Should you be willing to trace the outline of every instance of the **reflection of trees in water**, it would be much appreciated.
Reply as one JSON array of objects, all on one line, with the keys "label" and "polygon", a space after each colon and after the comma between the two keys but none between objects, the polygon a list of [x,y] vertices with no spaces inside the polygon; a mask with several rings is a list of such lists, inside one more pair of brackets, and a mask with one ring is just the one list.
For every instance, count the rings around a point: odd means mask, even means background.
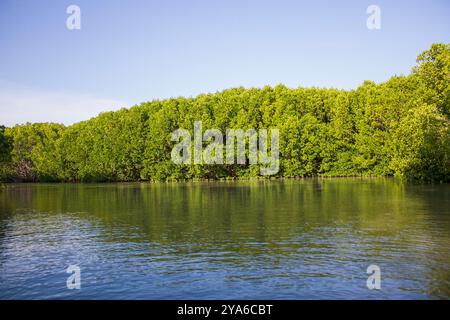
[{"label": "reflection of trees in water", "polygon": [[[246,238],[269,242],[284,239],[299,232],[319,227],[342,226],[364,231],[373,236],[392,235],[402,231],[404,227],[424,223],[428,213],[442,212],[441,208],[434,200],[428,201],[420,190],[410,190],[402,184],[386,179],[365,180],[353,179],[331,179],[321,180],[315,179],[302,181],[242,182],[234,182],[154,184],[82,185],[23,185],[7,191],[8,197],[15,208],[26,207],[45,212],[78,212],[87,219],[98,219],[107,225],[115,226],[122,225],[125,233],[129,225],[134,232],[137,227],[148,240],[169,241],[186,240],[194,234],[192,241],[206,239],[219,241]],[[447,192],[444,187],[442,191],[427,194],[437,200],[439,193]]]},{"label": "reflection of trees in water", "polygon": [[412,198],[418,198],[422,200],[424,209],[423,218],[425,231],[420,234],[428,247],[425,258],[433,262],[427,270],[427,293],[433,296],[449,299],[450,295],[450,253],[448,249],[450,242],[450,185],[445,185],[440,184],[436,185],[413,185],[408,187],[408,195]]},{"label": "reflection of trees in water", "polygon": [[343,226],[365,231],[374,236],[393,235],[412,225],[426,226],[427,219],[445,210],[441,200],[450,193],[445,186],[432,187],[434,192],[427,192],[427,186],[409,187],[390,179],[312,179],[296,181],[291,180],[275,181],[143,184],[105,184],[19,185],[6,191],[1,197],[0,208],[8,202],[10,207],[3,209],[3,213],[11,212],[13,208],[32,208],[39,211],[56,213],[75,212],[88,219],[98,219],[107,225],[127,227],[139,228],[148,240],[171,241],[183,240],[194,232],[198,239],[228,239],[247,237],[262,241],[270,241],[284,239],[304,228]]},{"label": "reflection of trees in water", "polygon": [[155,184],[17,185],[13,188],[8,187],[0,196],[0,208],[3,215],[9,215],[17,209],[28,208],[41,212],[54,213],[76,213],[77,218],[102,224],[102,242],[143,242],[173,250],[177,254],[188,254],[221,250],[228,262],[241,263],[244,256],[268,259],[275,264],[280,257],[288,257],[304,265],[315,263],[314,254],[329,258],[330,263],[343,264],[347,263],[384,262],[394,278],[395,272],[416,273],[415,263],[425,268],[427,282],[422,289],[430,294],[441,297],[449,296],[449,255],[448,251],[449,235],[449,185],[405,185],[390,179],[313,179],[303,180],[175,183]]}]

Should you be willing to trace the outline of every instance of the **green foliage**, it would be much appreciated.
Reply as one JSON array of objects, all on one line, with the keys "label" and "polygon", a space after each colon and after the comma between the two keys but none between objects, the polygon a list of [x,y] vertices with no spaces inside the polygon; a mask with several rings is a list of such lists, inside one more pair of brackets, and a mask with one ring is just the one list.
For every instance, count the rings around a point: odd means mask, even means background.
[{"label": "green foliage", "polygon": [[60,178],[62,157],[59,146],[64,126],[59,124],[43,123],[35,123],[31,124],[19,125],[12,128],[7,128],[5,134],[12,142],[11,161],[9,165],[10,169],[9,175],[11,179],[22,181],[58,181]]},{"label": "green foliage", "polygon": [[171,139],[172,132],[178,128],[189,129],[192,135],[194,121],[202,121],[203,129],[216,128],[225,133],[227,128],[257,129],[264,128],[278,128],[280,133],[280,170],[277,175],[283,177],[372,175],[379,176],[398,176],[408,179],[427,181],[450,181],[450,103],[450,44],[435,44],[429,49],[418,56],[418,64],[410,76],[397,76],[382,84],[366,81],[358,88],[350,91],[332,89],[306,88],[289,89],[284,86],[245,89],[235,88],[212,94],[205,94],[192,98],[174,98],[161,101],[154,101],[114,112],[105,112],[94,118],[67,127],[57,124],[28,124],[5,129],[0,126],[0,177],[23,181],[116,181],[202,179],[215,179],[259,176],[259,166],[247,164],[202,165],[175,165],[171,159],[171,151],[175,143]]},{"label": "green foliage", "polygon": [[450,44],[433,44],[430,49],[420,54],[416,60],[420,64],[412,70],[421,78],[430,91],[429,94],[430,98],[429,103],[436,104],[440,111],[450,117]]},{"label": "green foliage", "polygon": [[5,180],[8,175],[9,167],[11,159],[12,143],[11,138],[6,135],[5,134],[5,129],[7,129],[3,126],[0,126],[0,181],[1,181]]},{"label": "green foliage", "polygon": [[390,165],[394,172],[399,175],[407,178],[427,181],[434,180],[441,180],[450,181],[450,128],[448,119],[441,114],[435,106],[426,105],[409,110],[408,115],[402,119],[393,136],[392,151],[393,158]]}]

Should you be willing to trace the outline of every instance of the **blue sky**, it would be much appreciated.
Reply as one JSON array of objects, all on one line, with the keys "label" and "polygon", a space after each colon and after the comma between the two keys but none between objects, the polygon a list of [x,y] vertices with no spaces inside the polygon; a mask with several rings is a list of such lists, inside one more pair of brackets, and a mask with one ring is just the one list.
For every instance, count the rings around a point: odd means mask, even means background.
[{"label": "blue sky", "polygon": [[[126,107],[145,101],[175,96],[191,96],[238,86],[257,87],[282,83],[289,87],[311,86],[353,89],[367,79],[381,82],[396,74],[407,74],[415,63],[416,56],[435,42],[450,42],[450,1],[384,1],[374,0],[330,1],[200,0],[168,1],[33,0],[0,0],[0,124],[12,125],[18,123],[44,121],[62,122],[68,124],[91,117],[100,112]],[[66,8],[73,3],[81,8],[81,30],[67,30],[66,25]],[[381,30],[370,30],[366,27],[367,7],[373,3],[381,8]]]}]

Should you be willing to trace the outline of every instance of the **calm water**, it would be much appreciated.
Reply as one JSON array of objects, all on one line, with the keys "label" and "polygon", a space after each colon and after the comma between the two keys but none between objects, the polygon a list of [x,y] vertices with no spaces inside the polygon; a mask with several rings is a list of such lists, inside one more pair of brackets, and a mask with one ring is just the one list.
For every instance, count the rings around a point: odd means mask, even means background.
[{"label": "calm water", "polygon": [[[331,179],[323,180],[157,184],[12,184],[0,192],[0,298],[51,299],[188,299],[317,299],[450,298],[450,185],[413,186],[386,179]],[[368,290],[366,269],[371,263],[381,267],[381,290]],[[70,290],[66,288],[67,267],[74,264],[81,268],[81,290]]]}]

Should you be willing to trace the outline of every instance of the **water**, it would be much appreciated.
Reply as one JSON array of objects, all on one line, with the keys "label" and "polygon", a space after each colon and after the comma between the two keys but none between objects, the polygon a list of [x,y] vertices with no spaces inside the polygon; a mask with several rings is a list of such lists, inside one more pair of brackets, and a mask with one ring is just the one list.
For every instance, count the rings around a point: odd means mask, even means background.
[{"label": "water", "polygon": [[[14,184],[0,191],[0,299],[40,299],[355,299],[433,299],[450,297],[450,185],[405,185],[390,179],[312,179],[257,182],[208,182],[161,184]],[[373,263],[381,268],[381,290],[369,290],[366,285],[367,267]],[[69,290],[66,285],[68,265],[78,265],[81,269],[81,290]]]}]

